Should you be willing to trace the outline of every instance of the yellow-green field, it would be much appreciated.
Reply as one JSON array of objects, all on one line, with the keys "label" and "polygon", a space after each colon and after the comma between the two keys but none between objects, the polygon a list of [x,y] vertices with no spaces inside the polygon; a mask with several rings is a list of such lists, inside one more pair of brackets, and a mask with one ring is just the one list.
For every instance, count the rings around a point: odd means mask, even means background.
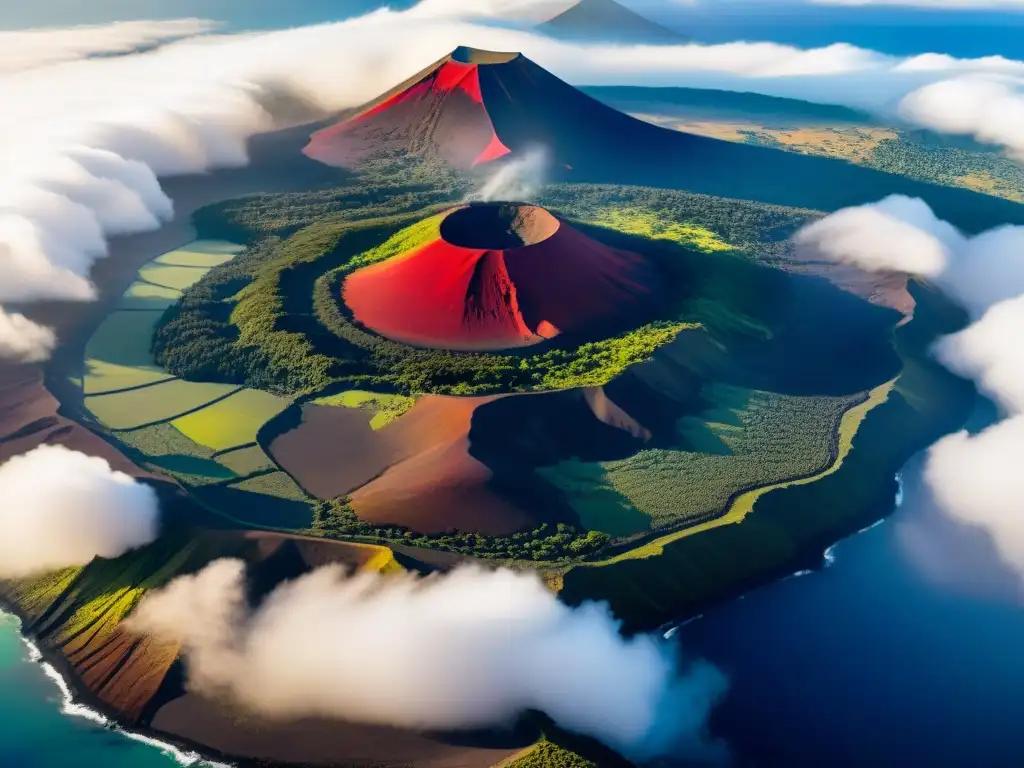
[{"label": "yellow-green field", "polygon": [[244,246],[224,241],[206,240],[197,241],[165,254],[154,260],[156,264],[187,267],[204,267],[208,269],[229,261],[244,250]]},{"label": "yellow-green field", "polygon": [[289,401],[259,390],[243,389],[223,400],[203,409],[174,420],[172,425],[190,439],[215,451],[221,451],[255,442],[258,430],[270,419],[277,415],[288,406]]},{"label": "yellow-green field", "polygon": [[216,456],[216,463],[228,469],[240,478],[259,471],[273,467],[273,463],[259,446],[252,446],[233,450]]},{"label": "yellow-green field", "polygon": [[[287,474],[272,471],[276,465],[255,443],[259,428],[289,405],[289,401],[261,391],[230,385],[183,381],[155,364],[151,351],[152,338],[165,309],[180,298],[182,291],[199,280],[211,269],[231,259],[245,248],[225,241],[198,241],[158,257],[139,270],[139,278],[124,294],[118,308],[103,323],[87,344],[82,387],[84,408],[102,426],[112,431],[133,453],[135,460],[152,470],[167,473],[188,486],[207,488],[231,482],[231,487],[256,494],[251,510],[261,521],[269,518],[259,510],[261,497],[273,496],[289,500],[304,500],[302,493]],[[395,411],[395,403],[383,403],[375,420]],[[245,509],[235,512],[235,517],[244,522]]]},{"label": "yellow-green field", "polygon": [[118,311],[107,317],[87,343],[83,382],[83,390],[86,395],[103,393],[160,382],[173,378],[169,373],[154,363],[150,349],[153,333],[162,313],[158,311]]},{"label": "yellow-green field", "polygon": [[232,385],[187,382],[178,379],[173,379],[155,385],[114,394],[85,397],[85,408],[103,425],[113,430],[126,430],[173,419],[238,391],[239,387]]},{"label": "yellow-green field", "polygon": [[122,297],[118,305],[119,309],[128,310],[151,310],[162,311],[176,302],[180,297],[180,290],[152,285],[148,283],[137,281],[131,285]]},{"label": "yellow-green field", "polygon": [[603,209],[588,223],[610,228],[627,234],[636,235],[658,240],[665,240],[692,247],[704,252],[709,253],[732,250],[734,247],[725,242],[720,236],[708,229],[691,223],[667,221],[653,212],[636,208],[612,207]]},{"label": "yellow-green field", "polygon": [[313,402],[318,405],[358,408],[371,414],[370,425],[374,430],[381,429],[403,415],[415,405],[416,399],[412,397],[394,394],[383,394],[360,390],[350,390],[333,395],[319,398]]}]

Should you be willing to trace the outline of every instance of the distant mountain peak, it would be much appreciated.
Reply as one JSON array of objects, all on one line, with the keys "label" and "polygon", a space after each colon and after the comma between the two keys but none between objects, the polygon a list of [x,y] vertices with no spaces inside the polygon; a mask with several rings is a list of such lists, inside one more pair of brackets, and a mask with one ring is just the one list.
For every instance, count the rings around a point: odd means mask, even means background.
[{"label": "distant mountain peak", "polygon": [[575,39],[611,42],[669,44],[685,42],[685,36],[650,20],[614,0],[582,0],[565,11],[537,27],[541,31],[553,36]]}]

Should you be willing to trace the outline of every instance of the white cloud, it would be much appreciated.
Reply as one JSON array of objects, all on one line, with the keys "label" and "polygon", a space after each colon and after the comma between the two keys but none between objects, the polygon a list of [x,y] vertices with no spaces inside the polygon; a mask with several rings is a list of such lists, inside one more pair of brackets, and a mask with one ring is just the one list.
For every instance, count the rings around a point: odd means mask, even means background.
[{"label": "white cloud", "polygon": [[[795,235],[796,242],[825,258],[854,263],[870,269],[891,269],[925,277],[966,309],[974,320],[965,330],[939,340],[934,351],[939,360],[957,374],[970,378],[1001,407],[1006,419],[974,435],[963,432],[943,438],[927,452],[923,475],[927,500],[946,521],[983,531],[989,536],[1001,563],[1024,584],[1024,476],[1019,467],[1024,447],[1024,227],[1005,226],[968,238],[937,218],[924,202],[892,197],[875,204],[839,211],[811,225]],[[992,567],[978,558],[974,547],[958,559],[946,526],[940,520],[931,536],[921,522],[904,527],[914,555],[922,560],[932,573],[944,570],[962,580],[967,570]]]},{"label": "white cloud", "polygon": [[463,0],[423,0],[411,10],[414,14],[434,19],[441,18],[469,19],[473,18],[515,22],[528,24],[541,22],[554,17],[576,4],[579,0],[476,0],[472,3],[467,3]]},{"label": "white cloud", "polygon": [[1005,77],[999,78],[976,76],[951,79],[927,85],[909,94],[900,102],[899,109],[902,116],[913,123],[944,133],[971,136],[981,142],[1003,147],[1018,160],[1024,161],[1024,79]]},{"label": "white cloud", "polygon": [[[90,300],[95,292],[88,278],[94,261],[106,255],[108,237],[157,227],[174,213],[156,177],[245,164],[248,137],[289,123],[293,116],[270,114],[268,106],[282,93],[308,102],[312,111],[327,114],[368,101],[459,45],[522,52],[570,82],[596,84],[685,85],[755,91],[884,110],[917,90],[904,109],[923,123],[935,123],[956,100],[944,91],[920,92],[939,81],[968,76],[1024,77],[1024,62],[995,57],[963,61],[935,53],[903,59],[843,44],[808,50],[770,43],[660,46],[586,45],[555,40],[529,31],[482,24],[521,20],[553,9],[543,0],[468,5],[450,0],[428,0],[409,12],[380,11],[339,23],[261,33],[214,36],[206,22],[190,21],[6,33],[8,45],[0,77],[0,268],[0,303],[50,298]],[[195,34],[145,52],[106,56],[177,37]],[[1013,121],[989,139],[1016,142]],[[974,126],[962,121],[945,125],[960,130]]]},{"label": "white cloud", "polygon": [[709,712],[726,685],[719,671],[701,662],[680,670],[678,647],[654,634],[624,639],[606,606],[589,603],[574,609],[563,604],[533,574],[465,567],[440,577],[364,574],[348,578],[339,567],[325,567],[277,588],[255,612],[246,607],[243,563],[221,559],[194,576],[182,577],[144,599],[126,626],[133,631],[154,634],[183,643],[190,689],[226,697],[266,717],[289,718],[320,716],[422,729],[474,728],[507,725],[529,708],[544,711],[564,727],[593,736],[634,756],[649,757],[670,749],[674,755],[710,756],[717,750],[705,740],[704,726]]},{"label": "white cloud", "polygon": [[21,362],[38,362],[48,359],[56,344],[56,338],[53,330],[35,323],[19,313],[9,313],[0,308],[0,358],[9,359]]},{"label": "white cloud", "polygon": [[156,539],[158,526],[158,503],[154,490],[123,473],[112,470],[106,461],[58,446],[43,445],[0,466],[0,577],[9,578],[88,563],[95,557],[113,558]]},{"label": "white cloud", "polygon": [[935,351],[937,357],[945,366],[962,377],[974,380],[981,391],[995,401],[1008,413],[1024,414],[1024,328],[1024,296],[996,303],[979,320],[960,332],[943,338],[936,346]]},{"label": "white cloud", "polygon": [[1024,581],[1024,512],[1021,501],[1024,490],[1024,474],[1020,467],[1020,458],[1024,453],[1024,416],[1015,416],[986,429],[976,435],[961,432],[944,438],[929,450],[925,470],[925,479],[940,510],[955,521],[988,532],[1002,562]]},{"label": "white cloud", "polygon": [[47,28],[0,32],[0,75],[67,61],[101,55],[123,54],[175,39],[192,36],[212,29],[211,22],[197,19],[179,19],[181,20],[117,22],[105,25],[75,27],[60,29]]},{"label": "white cloud", "polygon": [[933,277],[938,276],[948,267],[953,250],[961,246],[964,239],[954,227],[936,218],[928,205],[919,199],[902,196],[891,196],[877,203],[844,209],[802,228],[793,238],[796,246],[833,261],[852,264],[871,272],[896,271]]}]

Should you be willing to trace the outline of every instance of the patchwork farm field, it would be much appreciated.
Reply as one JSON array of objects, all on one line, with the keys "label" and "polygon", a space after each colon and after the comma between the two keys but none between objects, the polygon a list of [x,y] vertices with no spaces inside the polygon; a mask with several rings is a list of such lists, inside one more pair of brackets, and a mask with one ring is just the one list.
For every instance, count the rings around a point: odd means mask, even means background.
[{"label": "patchwork farm field", "polygon": [[107,395],[88,396],[85,401],[85,408],[104,426],[115,431],[133,429],[170,420],[215,402],[239,390],[235,385],[209,384],[189,382],[179,379],[172,379],[154,385]]},{"label": "patchwork farm field", "polygon": [[152,337],[162,315],[161,311],[142,310],[138,311],[118,311],[107,317],[87,344],[83,383],[84,395],[94,395],[153,384],[174,378],[170,373],[155,364],[151,350]]},{"label": "patchwork farm field", "polygon": [[193,441],[217,452],[255,443],[258,430],[268,421],[287,407],[290,401],[265,392],[247,389],[239,391],[227,398],[171,422],[176,429]]},{"label": "patchwork farm field", "polygon": [[[128,288],[115,311],[108,316],[87,344],[82,389],[84,409],[96,425],[110,433],[136,462],[151,470],[161,472],[195,489],[220,484],[251,494],[255,500],[248,510],[263,523],[275,521],[261,506],[261,500],[270,497],[305,501],[303,493],[286,474],[277,471],[273,462],[256,443],[258,429],[288,406],[290,401],[265,392],[231,384],[185,381],[156,364],[151,350],[155,330],[165,310],[179,300],[183,290],[199,281],[210,269],[226,263],[245,249],[228,241],[198,241],[158,257],[139,270],[139,279]],[[247,505],[241,504],[235,517],[246,517]],[[290,525],[299,519],[292,512],[288,519]]]}]

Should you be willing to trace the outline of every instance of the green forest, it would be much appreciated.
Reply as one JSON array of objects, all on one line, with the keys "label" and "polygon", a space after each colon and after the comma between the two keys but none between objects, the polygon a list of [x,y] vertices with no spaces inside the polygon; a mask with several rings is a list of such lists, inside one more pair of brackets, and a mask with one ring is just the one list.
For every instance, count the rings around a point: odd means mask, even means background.
[{"label": "green forest", "polygon": [[585,229],[591,236],[644,253],[659,265],[672,300],[651,307],[647,322],[597,338],[562,337],[526,350],[488,354],[421,349],[380,337],[356,323],[340,299],[342,282],[355,269],[411,249],[436,233],[439,212],[471,182],[433,163],[390,158],[364,168],[357,185],[306,193],[257,196],[204,209],[196,218],[203,236],[239,236],[251,245],[242,255],[210,272],[163,315],[152,346],[157,363],[183,379],[239,384],[293,397],[344,387],[412,395],[424,393],[463,395],[543,390],[604,384],[685,332],[704,324],[712,333],[723,324],[755,331],[759,325],[725,307],[736,291],[722,275],[743,260],[773,262],[785,257],[788,236],[813,214],[779,207],[670,191],[603,185],[552,185],[540,201],[571,221],[600,224]]}]

